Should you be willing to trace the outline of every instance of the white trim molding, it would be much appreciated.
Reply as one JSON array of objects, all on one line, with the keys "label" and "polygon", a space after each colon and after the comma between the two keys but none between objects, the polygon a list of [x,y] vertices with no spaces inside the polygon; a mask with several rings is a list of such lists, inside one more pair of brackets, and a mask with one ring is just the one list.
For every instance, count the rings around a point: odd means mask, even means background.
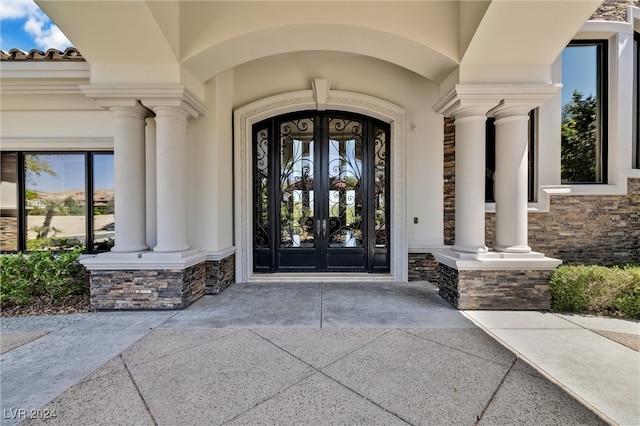
[{"label": "white trim molding", "polygon": [[0,141],[0,146],[3,151],[72,151],[77,150],[100,151],[113,151],[113,138],[2,138]]},{"label": "white trim molding", "polygon": [[408,251],[406,223],[406,140],[407,134],[405,109],[389,102],[372,96],[346,91],[331,90],[328,80],[314,80],[313,89],[290,92],[266,98],[241,107],[234,111],[234,144],[235,238],[237,244],[236,263],[236,282],[249,282],[253,275],[253,211],[251,198],[252,148],[252,125],[269,118],[296,111],[313,110],[337,110],[357,113],[375,118],[390,124],[392,137],[391,144],[392,161],[391,166],[391,214],[390,221],[392,228],[390,247],[391,275],[395,281],[403,282],[408,280]]},{"label": "white trim molding", "polygon": [[27,61],[3,61],[0,71],[0,78],[3,95],[15,94],[20,95],[49,95],[82,94],[79,86],[90,82],[90,66],[87,62]]},{"label": "white trim molding", "polygon": [[206,253],[206,261],[219,261],[223,260],[232,255],[236,252],[236,246],[231,246],[229,247],[215,251],[205,251],[202,253]]},{"label": "white trim molding", "polygon": [[459,271],[464,270],[513,270],[517,271],[534,270],[552,270],[562,264],[562,260],[546,257],[544,254],[535,252],[523,253],[511,253],[490,251],[486,253],[462,253],[449,249],[445,249],[438,252],[433,252],[436,261]]},{"label": "white trim molding", "polygon": [[207,254],[194,249],[181,252],[167,253],[160,253],[151,251],[147,251],[127,253],[107,252],[98,254],[84,259],[81,262],[87,270],[105,270],[109,271],[122,270],[182,270],[206,261]]},{"label": "white trim molding", "polygon": [[80,88],[88,98],[94,99],[99,106],[107,107],[118,106],[131,106],[139,101],[146,107],[152,109],[158,106],[168,106],[179,107],[189,113],[190,116],[195,117],[207,115],[207,108],[204,102],[201,100],[185,86],[181,85],[97,85],[81,85]]}]

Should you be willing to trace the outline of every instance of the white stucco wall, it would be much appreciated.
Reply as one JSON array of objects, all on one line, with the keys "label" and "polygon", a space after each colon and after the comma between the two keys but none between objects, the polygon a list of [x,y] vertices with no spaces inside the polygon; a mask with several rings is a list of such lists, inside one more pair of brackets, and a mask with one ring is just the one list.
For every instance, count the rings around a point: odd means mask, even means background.
[{"label": "white stucco wall", "polygon": [[192,247],[215,255],[233,246],[233,165],[232,149],[233,145],[232,129],[233,71],[228,71],[207,82],[205,86],[206,102],[209,111],[207,115],[190,121],[187,138],[188,183],[189,220],[187,229],[189,243]]},{"label": "white stucco wall", "polygon": [[112,137],[110,116],[108,112],[98,111],[2,111],[1,137],[5,139],[38,138],[45,139],[67,138],[71,139],[84,138],[99,138]]}]

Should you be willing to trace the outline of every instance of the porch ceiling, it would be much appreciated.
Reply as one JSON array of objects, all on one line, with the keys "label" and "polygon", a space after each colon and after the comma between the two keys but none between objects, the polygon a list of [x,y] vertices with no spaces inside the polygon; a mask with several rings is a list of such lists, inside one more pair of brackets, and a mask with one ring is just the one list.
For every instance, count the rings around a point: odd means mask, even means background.
[{"label": "porch ceiling", "polygon": [[494,0],[490,4],[477,28],[467,49],[462,54],[461,64],[525,65],[530,64],[549,65],[557,58],[563,49],[602,2],[602,0],[570,0],[566,1],[556,0]]},{"label": "porch ceiling", "polygon": [[[202,83],[223,71],[253,60],[282,53],[314,50],[348,52],[372,57],[393,63],[439,83],[460,65],[550,65],[599,4],[601,0],[533,0],[373,2],[364,1],[244,2],[222,1],[151,1],[147,0],[101,1],[37,0],[39,4],[64,32],[92,66],[119,67],[130,70],[132,76],[141,69],[149,75],[154,66],[161,65],[166,77],[175,83],[184,83],[184,71],[196,82]],[[100,79],[109,79],[109,74],[102,72]]]}]

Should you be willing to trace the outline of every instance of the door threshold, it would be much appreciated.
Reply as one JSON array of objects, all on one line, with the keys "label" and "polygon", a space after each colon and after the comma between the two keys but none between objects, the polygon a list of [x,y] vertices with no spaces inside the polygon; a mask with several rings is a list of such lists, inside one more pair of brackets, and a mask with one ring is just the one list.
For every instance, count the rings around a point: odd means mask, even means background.
[{"label": "door threshold", "polygon": [[248,282],[395,282],[396,280],[394,276],[390,274],[381,274],[361,273],[357,272],[353,273],[313,273],[293,272],[291,273],[253,274],[249,277]]}]

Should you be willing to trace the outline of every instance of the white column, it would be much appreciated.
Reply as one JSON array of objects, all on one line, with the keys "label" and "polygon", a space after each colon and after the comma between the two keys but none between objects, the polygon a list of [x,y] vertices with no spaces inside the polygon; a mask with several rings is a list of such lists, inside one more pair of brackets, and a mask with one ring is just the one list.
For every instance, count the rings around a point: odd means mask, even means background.
[{"label": "white column", "polygon": [[488,250],[485,244],[485,161],[486,109],[478,108],[461,110],[455,116],[456,139],[455,144],[455,243],[452,249],[459,252],[476,253],[484,253]]},{"label": "white column", "polygon": [[528,204],[528,108],[510,108],[497,113],[495,117],[496,139],[495,201],[496,205],[496,217],[495,250],[503,252],[518,253],[530,253],[531,249],[528,245],[528,216],[527,212]]},{"label": "white column", "polygon": [[187,172],[186,149],[186,129],[189,113],[180,107],[168,106],[157,106],[153,108],[156,115],[156,158],[157,216],[157,245],[153,248],[154,252],[182,252],[190,248],[187,242]]},{"label": "white column", "polygon": [[144,251],[149,248],[146,243],[145,182],[145,120],[149,110],[138,104],[134,106],[115,106],[111,108],[114,137],[114,159],[115,191],[116,196],[115,207],[115,244],[111,251],[123,253]]},{"label": "white column", "polygon": [[149,247],[154,247],[157,243],[157,211],[156,206],[157,202],[156,179],[156,121],[152,118],[147,118],[145,152],[146,150],[146,237],[146,241]]}]

